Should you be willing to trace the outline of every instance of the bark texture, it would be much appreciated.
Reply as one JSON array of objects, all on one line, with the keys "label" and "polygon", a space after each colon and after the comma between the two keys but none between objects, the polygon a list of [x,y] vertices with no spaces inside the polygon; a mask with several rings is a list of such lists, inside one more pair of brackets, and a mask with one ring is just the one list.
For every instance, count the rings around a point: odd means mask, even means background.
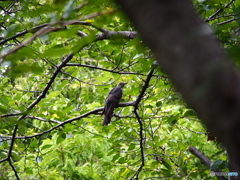
[{"label": "bark texture", "polygon": [[230,157],[233,157],[237,165],[237,169],[239,173],[240,157],[240,76],[236,69],[227,58],[216,39],[213,35],[211,30],[198,16],[189,0],[117,0],[135,26],[143,40],[153,51],[160,67],[169,75],[173,83],[189,105],[196,111],[203,122],[208,128],[212,132],[217,136],[218,140],[222,142],[226,147]]}]

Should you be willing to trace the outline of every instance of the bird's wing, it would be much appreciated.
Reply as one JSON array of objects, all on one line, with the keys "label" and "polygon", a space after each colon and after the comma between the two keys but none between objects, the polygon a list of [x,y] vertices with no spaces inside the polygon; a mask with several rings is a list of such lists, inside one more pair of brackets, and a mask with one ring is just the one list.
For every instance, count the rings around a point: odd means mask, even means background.
[{"label": "bird's wing", "polygon": [[121,99],[122,95],[122,89],[120,88],[114,88],[112,89],[111,89],[105,101],[105,105],[103,110],[102,113],[103,114],[105,115],[112,116],[114,110],[117,106]]},{"label": "bird's wing", "polygon": [[114,93],[116,89],[117,88],[114,88],[110,90],[108,94],[106,99],[108,99],[109,96],[113,94],[114,94]]},{"label": "bird's wing", "polygon": [[104,108],[102,112],[102,115],[106,113],[107,112],[105,112],[108,107],[107,108],[107,103],[108,99],[110,99],[112,95],[116,88],[114,88],[109,91],[107,96],[105,100],[105,104]]},{"label": "bird's wing", "polygon": [[110,103],[110,104],[107,108],[105,114],[107,116],[112,116],[114,109],[116,105],[116,103]]}]

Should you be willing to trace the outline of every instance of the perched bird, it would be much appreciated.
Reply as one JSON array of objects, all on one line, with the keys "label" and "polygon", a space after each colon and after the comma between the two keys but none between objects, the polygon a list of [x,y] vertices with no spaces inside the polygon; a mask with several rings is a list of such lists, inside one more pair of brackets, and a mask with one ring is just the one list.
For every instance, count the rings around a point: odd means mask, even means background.
[{"label": "perched bird", "polygon": [[126,83],[120,82],[122,83],[119,83],[117,87],[112,89],[108,94],[108,95],[105,101],[105,104],[102,114],[104,114],[103,126],[108,125],[110,123],[111,119],[111,118],[113,114],[114,109],[117,107],[121,99],[122,95],[122,89]]}]

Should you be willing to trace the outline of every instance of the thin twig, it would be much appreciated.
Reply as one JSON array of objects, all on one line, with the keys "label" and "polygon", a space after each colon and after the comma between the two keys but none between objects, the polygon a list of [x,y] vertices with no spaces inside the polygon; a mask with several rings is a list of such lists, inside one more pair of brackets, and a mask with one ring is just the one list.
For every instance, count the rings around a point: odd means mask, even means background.
[{"label": "thin twig", "polygon": [[139,179],[138,176],[145,164],[144,148],[144,140],[143,129],[143,125],[142,121],[137,112],[137,108],[134,108],[134,111],[133,111],[138,121],[139,125],[139,132],[140,142],[141,158],[141,164],[137,171],[136,172],[131,179],[133,179],[133,178],[137,180]]},{"label": "thin twig", "polygon": [[7,42],[8,41],[9,41],[16,38],[24,35],[29,32],[35,32],[40,29],[49,25],[49,23],[44,23],[46,24],[39,25],[35,27],[33,27],[33,28],[29,30],[25,30],[21,32],[19,32],[12,36],[1,41],[0,40],[0,45],[1,45]]},{"label": "thin twig", "polygon": [[218,15],[218,14],[222,12],[222,11],[233,3],[234,3],[235,0],[232,0],[222,8],[218,9],[215,13],[208,17],[206,21],[205,19],[205,22],[208,22],[212,19],[214,19],[212,18]]},{"label": "thin twig", "polygon": [[[146,74],[133,72],[124,72],[113,70],[111,70],[99,67],[98,66],[88,65],[77,63],[67,63],[66,66],[78,66],[90,68],[94,69],[98,69],[103,71],[115,73],[120,74],[128,74],[135,75],[146,76]],[[168,78],[167,76],[161,75],[151,75],[154,76],[166,78]]]},{"label": "thin twig", "polygon": [[227,24],[227,23],[240,19],[238,18],[234,18],[227,20],[216,24],[220,25]]}]

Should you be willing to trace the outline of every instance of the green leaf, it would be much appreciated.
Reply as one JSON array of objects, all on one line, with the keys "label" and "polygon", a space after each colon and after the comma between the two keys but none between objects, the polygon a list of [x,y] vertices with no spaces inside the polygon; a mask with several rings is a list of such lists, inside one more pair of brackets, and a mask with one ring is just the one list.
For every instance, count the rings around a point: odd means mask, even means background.
[{"label": "green leaf", "polygon": [[184,112],[183,116],[185,117],[189,117],[196,116],[196,114],[193,110],[189,109],[188,110]]},{"label": "green leaf", "polygon": [[218,168],[225,162],[223,160],[219,159],[211,163],[210,167],[213,171],[214,168]]},{"label": "green leaf", "polygon": [[42,145],[41,150],[47,149],[53,146],[51,145],[53,144],[47,144],[43,146]]},{"label": "green leaf", "polygon": [[52,91],[48,96],[48,98],[52,99],[53,98],[58,96],[61,95],[61,91]]},{"label": "green leaf", "polygon": [[178,120],[178,116],[174,115],[173,115],[169,117],[167,121],[168,121],[169,125],[173,126],[174,125],[176,124]]},{"label": "green leaf", "polygon": [[162,101],[158,101],[157,103],[156,101],[156,106],[158,107],[162,106]]},{"label": "green leaf", "polygon": [[171,170],[172,168],[170,161],[166,160],[161,161],[163,162],[163,164],[167,169]]},{"label": "green leaf", "polygon": [[130,144],[128,148],[128,151],[134,150],[136,146],[135,144]]},{"label": "green leaf", "polygon": [[61,133],[57,136],[56,143],[56,144],[60,144],[62,142],[66,139],[66,134],[65,133]]},{"label": "green leaf", "polygon": [[115,162],[118,158],[119,160],[120,155],[118,153],[114,155],[112,159],[112,162]]},{"label": "green leaf", "polygon": [[63,18],[65,19],[69,17],[73,11],[74,9],[74,4],[75,0],[71,0],[69,1],[68,1],[66,5],[64,7]]},{"label": "green leaf", "polygon": [[93,42],[94,42],[96,38],[96,34],[94,33],[93,33],[89,34],[90,35],[84,37],[73,46],[72,50],[73,54],[75,54],[81,50],[88,45],[89,45]]},{"label": "green leaf", "polygon": [[38,146],[38,144],[37,139],[33,139],[30,144],[30,147],[35,148],[39,147]]},{"label": "green leaf", "polygon": [[132,58],[135,59],[136,59],[144,55],[142,54],[137,54]]},{"label": "green leaf", "polygon": [[9,109],[5,108],[5,106],[0,105],[0,112],[2,112],[4,114],[9,112]]},{"label": "green leaf", "polygon": [[31,168],[26,168],[25,171],[27,174],[33,174],[33,169]]},{"label": "green leaf", "polygon": [[44,51],[44,53],[40,56],[44,57],[47,56],[47,57],[49,56],[54,57],[58,57],[66,54],[70,52],[69,49],[61,44],[62,45],[56,45],[52,47],[51,47]]},{"label": "green leaf", "polygon": [[18,31],[21,26],[20,25],[20,24],[15,23],[17,24],[14,23],[8,27],[6,31],[4,31],[4,35],[5,37],[9,37],[15,34],[17,29]]},{"label": "green leaf", "polygon": [[125,158],[124,157],[120,157],[122,158],[118,159],[118,163],[122,164],[126,162]]},{"label": "green leaf", "polygon": [[[159,146],[161,146],[167,143],[169,139],[167,138],[165,138],[159,141],[157,141],[156,145]],[[155,140],[155,142],[156,142],[156,141]]]}]

